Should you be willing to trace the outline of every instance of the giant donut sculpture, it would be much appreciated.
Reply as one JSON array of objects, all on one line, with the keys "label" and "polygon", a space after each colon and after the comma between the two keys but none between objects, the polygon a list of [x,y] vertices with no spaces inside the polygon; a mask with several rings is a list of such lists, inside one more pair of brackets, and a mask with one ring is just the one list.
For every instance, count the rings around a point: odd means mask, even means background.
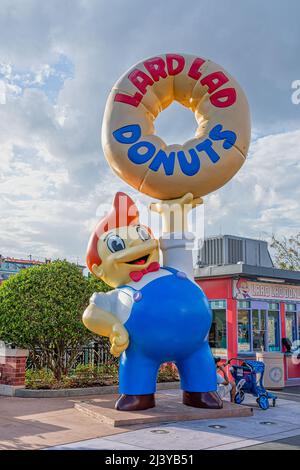
[{"label": "giant donut sculpture", "polygon": [[[192,192],[195,197],[201,197],[221,187],[235,175],[245,161],[250,141],[250,121],[249,108],[246,97],[240,86],[223,68],[211,61],[196,56],[184,54],[165,54],[144,60],[133,67],[121,77],[113,87],[108,98],[105,110],[102,129],[102,143],[105,156],[112,169],[124,180],[139,191],[157,199],[171,199],[179,197],[188,192]],[[171,104],[174,100],[193,111],[198,125],[194,138],[180,145],[168,145],[155,133],[154,122],[159,113]]]}]

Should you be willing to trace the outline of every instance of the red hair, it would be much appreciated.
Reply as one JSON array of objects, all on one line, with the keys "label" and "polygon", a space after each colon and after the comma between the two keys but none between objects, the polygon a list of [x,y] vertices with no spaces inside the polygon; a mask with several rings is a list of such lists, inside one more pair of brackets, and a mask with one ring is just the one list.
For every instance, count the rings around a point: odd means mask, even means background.
[{"label": "red hair", "polygon": [[92,273],[92,267],[95,263],[98,267],[102,262],[102,261],[99,255],[97,247],[99,238],[105,233],[112,229],[124,226],[128,226],[139,222],[139,212],[133,200],[129,196],[122,192],[117,192],[114,198],[111,211],[104,218],[99,221],[90,238],[87,249],[86,260],[88,268]]}]

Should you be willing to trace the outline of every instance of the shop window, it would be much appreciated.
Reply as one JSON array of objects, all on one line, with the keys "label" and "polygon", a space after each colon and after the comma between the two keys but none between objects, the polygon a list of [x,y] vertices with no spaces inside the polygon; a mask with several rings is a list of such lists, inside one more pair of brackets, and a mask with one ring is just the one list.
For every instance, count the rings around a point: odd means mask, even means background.
[{"label": "shop window", "polygon": [[227,338],[226,315],[226,303],[225,299],[220,301],[211,301],[210,305],[212,312],[212,324],[209,335],[209,343],[211,348],[214,355],[227,355]]},{"label": "shop window", "polygon": [[286,312],[286,337],[292,342],[296,340],[297,340],[297,323],[296,312]]},{"label": "shop window", "polygon": [[256,352],[265,350],[266,340],[266,310],[252,309],[252,343],[253,345],[252,350]]},{"label": "shop window", "polygon": [[286,302],[285,307],[286,312],[295,312],[296,310],[296,304],[291,303],[287,303]]},{"label": "shop window", "polygon": [[269,310],[267,316],[268,326],[267,324],[268,338],[268,351],[272,352],[273,351],[280,351],[280,328],[279,311],[277,310]]},{"label": "shop window", "polygon": [[249,301],[238,301],[238,309],[249,309],[251,306],[251,302]]},{"label": "shop window", "polygon": [[279,304],[277,303],[269,303],[269,311],[271,310],[275,311],[279,311]]},{"label": "shop window", "polygon": [[[298,336],[300,339],[300,331],[299,331],[297,336],[297,317],[296,304],[286,304],[285,309],[286,334],[286,337],[289,338],[292,343],[298,339]],[[299,327],[300,329],[300,325],[299,323]]]},{"label": "shop window", "polygon": [[278,303],[271,303],[264,308],[251,308],[251,303],[247,302],[247,308],[241,308],[242,306],[240,302],[238,304],[238,352],[280,351],[280,328],[279,305]]},{"label": "shop window", "polygon": [[238,351],[241,352],[248,352],[251,350],[250,331],[250,311],[248,310],[244,310],[240,309],[238,312]]}]

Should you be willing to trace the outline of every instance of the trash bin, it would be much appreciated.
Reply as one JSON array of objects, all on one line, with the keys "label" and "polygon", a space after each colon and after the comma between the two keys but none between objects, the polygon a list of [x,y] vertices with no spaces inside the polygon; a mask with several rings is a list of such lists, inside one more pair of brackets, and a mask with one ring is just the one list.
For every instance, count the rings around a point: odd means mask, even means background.
[{"label": "trash bin", "polygon": [[284,388],[285,383],[284,382],[284,354],[279,352],[258,352],[256,355],[256,360],[264,362],[265,366],[265,371],[264,375],[263,384],[266,389],[280,389]]}]

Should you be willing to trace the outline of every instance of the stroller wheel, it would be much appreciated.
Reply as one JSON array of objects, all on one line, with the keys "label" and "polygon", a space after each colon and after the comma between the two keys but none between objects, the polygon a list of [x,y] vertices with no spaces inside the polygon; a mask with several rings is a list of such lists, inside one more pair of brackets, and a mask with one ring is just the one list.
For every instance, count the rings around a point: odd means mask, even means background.
[{"label": "stroller wheel", "polygon": [[241,390],[237,392],[235,396],[234,400],[236,404],[240,404],[244,401],[245,395],[245,393]]},{"label": "stroller wheel", "polygon": [[259,406],[262,410],[267,410],[269,408],[269,404],[268,397],[266,394],[262,394],[256,400]]}]

